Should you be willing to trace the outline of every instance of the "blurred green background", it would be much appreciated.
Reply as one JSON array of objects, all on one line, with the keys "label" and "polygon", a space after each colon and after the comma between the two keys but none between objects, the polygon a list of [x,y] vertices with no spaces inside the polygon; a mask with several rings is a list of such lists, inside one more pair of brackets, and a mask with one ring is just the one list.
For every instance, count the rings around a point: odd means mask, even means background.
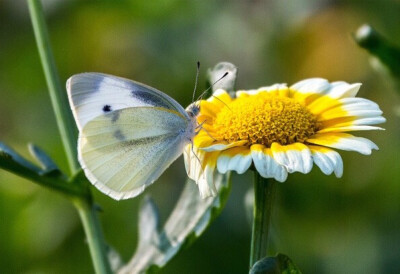
[{"label": "blurred green background", "polygon": [[[233,62],[239,69],[237,88],[248,89],[280,82],[291,84],[304,78],[315,77],[364,83],[358,95],[376,101],[381,107],[387,120],[385,132],[368,132],[355,134],[372,139],[381,149],[370,156],[364,156],[356,153],[340,152],[344,160],[344,177],[325,176],[315,167],[309,175],[294,174],[283,184],[279,184],[277,205],[273,219],[273,245],[275,250],[289,255],[304,273],[400,273],[400,189],[399,185],[400,119],[396,114],[400,101],[390,77],[371,68],[368,54],[357,47],[350,35],[362,24],[368,22],[395,43],[400,41],[400,2],[396,0],[358,0],[182,1],[176,0],[154,1],[76,1],[44,0],[44,4],[54,53],[62,82],[75,73],[91,71],[108,73],[133,79],[157,88],[174,97],[184,106],[190,103],[194,84],[196,61],[202,61],[200,83],[205,83],[206,69],[221,61]],[[0,170],[0,273],[92,273],[93,269],[83,231],[77,214],[68,201],[59,195]],[[40,62],[25,1],[0,0],[0,139],[28,158],[27,143],[32,142],[40,146],[52,156],[63,169],[67,169]],[[244,273],[248,272],[249,246],[251,230],[243,200],[251,185],[251,174],[233,177],[233,189],[226,208],[221,215],[198,241],[164,268],[160,273]],[[137,243],[137,214],[140,197],[119,203],[94,190],[96,200],[102,207],[101,219],[106,239],[128,261]],[[165,220],[178,197],[186,177],[183,162],[181,158],[146,192],[153,196],[161,211],[161,219]]]}]

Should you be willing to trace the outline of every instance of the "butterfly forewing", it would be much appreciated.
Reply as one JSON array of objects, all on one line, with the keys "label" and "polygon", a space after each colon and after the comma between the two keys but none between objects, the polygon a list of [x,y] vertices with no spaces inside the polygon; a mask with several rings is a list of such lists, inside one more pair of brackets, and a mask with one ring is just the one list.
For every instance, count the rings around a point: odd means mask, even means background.
[{"label": "butterfly forewing", "polygon": [[162,173],[181,153],[186,142],[186,131],[189,122],[178,112],[157,107],[137,107],[118,110],[100,116],[86,123],[80,133],[78,149],[80,161],[89,180],[103,192],[115,199],[126,199],[138,195]]},{"label": "butterfly forewing", "polygon": [[83,73],[72,76],[67,82],[67,89],[72,110],[79,129],[82,130],[86,123],[103,114],[117,110],[132,107],[139,107],[146,106],[161,107],[167,109],[174,110],[186,116],[186,114],[183,108],[172,98],[156,89],[134,81],[110,75],[98,73]]}]

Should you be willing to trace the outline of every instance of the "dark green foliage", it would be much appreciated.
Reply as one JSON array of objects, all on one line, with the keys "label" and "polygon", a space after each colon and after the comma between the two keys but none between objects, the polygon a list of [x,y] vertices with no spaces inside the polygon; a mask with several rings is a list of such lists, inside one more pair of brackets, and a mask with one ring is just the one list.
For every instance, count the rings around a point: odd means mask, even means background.
[{"label": "dark green foliage", "polygon": [[385,65],[393,76],[399,80],[400,80],[400,48],[387,39],[369,25],[364,25],[359,28],[354,36],[355,41],[357,42],[359,46],[367,50],[370,54],[379,59],[381,63]]}]

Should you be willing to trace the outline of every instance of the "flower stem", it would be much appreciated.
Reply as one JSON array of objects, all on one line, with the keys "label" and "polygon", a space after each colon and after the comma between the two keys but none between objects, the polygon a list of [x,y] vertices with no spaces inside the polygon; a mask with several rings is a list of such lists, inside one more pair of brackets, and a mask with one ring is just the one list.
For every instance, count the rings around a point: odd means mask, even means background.
[{"label": "flower stem", "polygon": [[261,177],[259,173],[256,170],[254,173],[254,198],[253,221],[252,234],[251,245],[250,264],[250,268],[259,260],[267,256],[267,254],[269,233],[270,229],[270,223],[275,195],[276,189],[276,182],[272,179],[268,179]]},{"label": "flower stem", "polygon": [[104,242],[101,227],[97,217],[95,206],[92,202],[79,198],[74,200],[74,204],[78,211],[86,234],[89,247],[92,258],[93,263],[96,273],[101,274],[106,274],[111,273],[110,267],[106,253],[106,246]]},{"label": "flower stem", "polygon": [[67,103],[68,101],[66,93],[64,89],[61,85],[51,48],[49,37],[47,30],[42,6],[40,0],[28,0],[28,5],[37,45],[44,72],[57,122],[57,123],[67,157],[70,169],[72,173],[76,173],[79,169],[79,164],[77,160],[76,139],[77,141],[76,127],[70,110]]},{"label": "flower stem", "polygon": [[[40,56],[54,111],[69,165],[71,173],[75,174],[80,168],[77,159],[76,141],[77,139],[76,128],[67,102],[68,102],[65,90],[61,86],[51,48],[43,10],[40,0],[27,0],[31,19]],[[88,191],[89,194],[85,196],[74,196],[72,200],[80,216],[88,242],[92,259],[96,273],[106,274],[111,273],[109,262],[106,253],[106,245],[104,241],[100,224],[98,220],[90,192]]]}]

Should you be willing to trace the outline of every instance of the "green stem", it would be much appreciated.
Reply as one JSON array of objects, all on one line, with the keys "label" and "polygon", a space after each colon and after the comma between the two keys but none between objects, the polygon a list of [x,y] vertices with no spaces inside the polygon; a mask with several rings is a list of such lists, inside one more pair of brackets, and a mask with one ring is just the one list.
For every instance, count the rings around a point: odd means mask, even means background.
[{"label": "green stem", "polygon": [[[77,159],[76,141],[77,139],[76,128],[68,104],[66,93],[61,86],[51,48],[42,6],[40,0],[27,0],[36,40],[50,95],[57,122],[67,157],[71,173],[75,174],[80,168]],[[76,196],[72,199],[75,206],[79,213],[87,238],[92,259],[96,273],[106,274],[111,273],[109,262],[106,253],[106,247],[101,229],[91,197],[90,192],[87,196],[81,197]]]},{"label": "green stem", "polygon": [[51,48],[42,6],[40,0],[28,0],[28,5],[34,32],[38,49],[50,95],[52,104],[55,114],[59,130],[67,157],[71,172],[76,173],[79,169],[79,164],[77,160],[76,139],[77,141],[76,127],[70,110],[67,103],[68,101],[65,90],[61,86]]},{"label": "green stem", "polygon": [[251,245],[250,264],[250,268],[259,260],[267,256],[268,243],[270,227],[270,223],[275,195],[276,189],[276,182],[272,179],[268,179],[261,177],[256,170],[254,173],[254,200],[253,221],[252,234]]},{"label": "green stem", "polygon": [[93,264],[94,264],[95,272],[99,274],[104,274],[111,273],[110,265],[109,265],[107,256],[106,247],[103,238],[101,227],[97,217],[96,211],[95,207],[93,203],[82,199],[77,199],[73,202],[78,211],[84,228],[92,258]]},{"label": "green stem", "polygon": [[81,185],[73,184],[68,184],[65,180],[55,177],[54,178],[44,175],[39,174],[33,170],[27,168],[19,164],[8,161],[2,161],[0,158],[0,168],[8,171],[16,175],[29,180],[38,184],[42,186],[50,188],[50,189],[59,191],[64,194],[66,194],[72,197],[77,196],[81,196],[88,195],[87,188],[83,188]]}]

